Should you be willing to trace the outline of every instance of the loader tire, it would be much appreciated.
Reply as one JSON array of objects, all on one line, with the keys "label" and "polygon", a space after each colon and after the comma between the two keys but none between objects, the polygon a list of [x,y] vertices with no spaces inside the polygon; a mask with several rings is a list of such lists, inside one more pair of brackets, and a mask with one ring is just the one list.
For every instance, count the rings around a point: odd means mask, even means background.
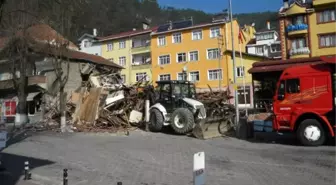
[{"label": "loader tire", "polygon": [[159,110],[155,109],[152,109],[150,112],[150,119],[149,123],[148,127],[149,125],[149,130],[153,132],[158,132],[162,130],[164,123],[164,118],[162,114]]},{"label": "loader tire", "polygon": [[185,108],[178,108],[172,113],[171,120],[171,125],[174,131],[178,134],[185,134],[192,131],[193,128],[195,123],[194,122],[194,117],[191,111]]}]

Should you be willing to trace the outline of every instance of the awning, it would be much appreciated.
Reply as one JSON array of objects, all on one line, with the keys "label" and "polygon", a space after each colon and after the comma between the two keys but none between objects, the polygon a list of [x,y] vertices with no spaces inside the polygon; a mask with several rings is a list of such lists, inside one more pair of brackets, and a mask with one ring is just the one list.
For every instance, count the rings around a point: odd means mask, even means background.
[{"label": "awning", "polygon": [[294,59],[282,60],[275,60],[258,62],[254,63],[252,68],[247,71],[250,73],[257,73],[276,72],[280,72],[284,70],[289,67],[295,66],[306,65],[314,64],[329,63],[336,64],[336,59],[335,55],[330,55],[332,56],[323,56],[319,57],[303,58]]},{"label": "awning", "polygon": [[274,65],[262,66],[254,67],[247,71],[250,73],[257,73],[274,72],[279,72],[284,70],[289,67],[304,65],[311,64],[320,64],[325,62],[306,62],[304,63],[294,63],[290,64]]},{"label": "awning", "polygon": [[29,101],[33,101],[36,96],[42,92],[32,92],[34,93],[29,93],[26,100]]}]

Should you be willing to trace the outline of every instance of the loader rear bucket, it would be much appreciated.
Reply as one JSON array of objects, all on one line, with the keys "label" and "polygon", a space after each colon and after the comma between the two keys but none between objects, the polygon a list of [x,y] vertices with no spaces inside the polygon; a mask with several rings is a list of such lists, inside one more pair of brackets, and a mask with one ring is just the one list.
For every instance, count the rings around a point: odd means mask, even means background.
[{"label": "loader rear bucket", "polygon": [[192,133],[196,138],[205,140],[208,139],[219,137],[222,137],[229,133],[230,130],[231,132],[232,126],[230,119],[224,118],[210,118],[202,120],[200,122],[196,124],[192,132]]}]

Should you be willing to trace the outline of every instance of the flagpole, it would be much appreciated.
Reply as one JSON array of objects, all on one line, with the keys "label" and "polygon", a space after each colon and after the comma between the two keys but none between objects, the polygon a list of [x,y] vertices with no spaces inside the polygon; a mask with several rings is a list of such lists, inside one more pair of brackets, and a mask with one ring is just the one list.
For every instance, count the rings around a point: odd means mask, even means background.
[{"label": "flagpole", "polygon": [[231,0],[229,0],[230,13],[231,29],[231,36],[232,48],[232,52],[233,70],[233,74],[234,92],[234,100],[236,116],[236,124],[234,125],[238,126],[239,120],[239,113],[238,100],[236,82],[236,66],[235,55],[234,38],[233,24],[232,11],[232,4]]},{"label": "flagpole", "polygon": [[241,44],[242,46],[241,41],[242,43],[242,38],[241,38],[239,43],[240,53],[240,64],[242,68],[243,66],[243,84],[244,100],[245,116],[247,115],[247,110],[246,106],[247,100],[246,95],[246,91],[245,84],[246,86],[245,81],[245,68],[243,64],[242,53],[242,49]]}]

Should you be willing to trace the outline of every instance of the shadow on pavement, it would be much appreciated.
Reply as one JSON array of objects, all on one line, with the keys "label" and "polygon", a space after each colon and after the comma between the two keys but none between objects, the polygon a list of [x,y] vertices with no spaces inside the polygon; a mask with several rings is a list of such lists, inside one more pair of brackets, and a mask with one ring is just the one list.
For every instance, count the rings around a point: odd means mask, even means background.
[{"label": "shadow on pavement", "polygon": [[28,157],[11,154],[5,153],[1,153],[1,158],[6,168],[6,171],[0,172],[0,184],[3,185],[16,185],[20,179],[24,172],[24,162],[29,160],[29,164],[30,170],[43,166],[53,164],[54,162],[46,160],[44,160]]}]

